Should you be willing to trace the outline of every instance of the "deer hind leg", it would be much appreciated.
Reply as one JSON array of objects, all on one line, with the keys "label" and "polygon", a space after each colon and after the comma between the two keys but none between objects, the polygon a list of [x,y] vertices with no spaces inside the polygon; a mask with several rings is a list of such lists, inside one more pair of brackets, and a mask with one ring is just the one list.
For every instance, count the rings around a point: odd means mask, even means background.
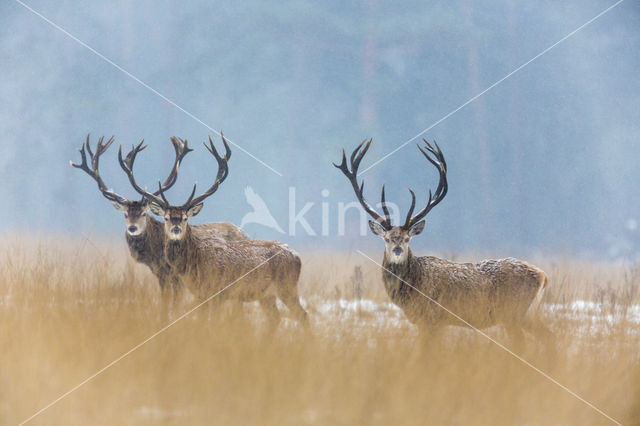
[{"label": "deer hind leg", "polygon": [[505,325],[505,326],[510,343],[510,349],[517,353],[522,353],[525,348],[525,336],[522,325],[518,323],[513,323]]},{"label": "deer hind leg", "polygon": [[436,353],[441,353],[444,347],[444,326],[426,320],[416,322],[415,324],[418,328],[418,334],[417,339],[418,347],[425,353],[433,354]]},{"label": "deer hind leg", "polygon": [[258,300],[264,312],[267,317],[268,329],[268,334],[272,334],[277,328],[280,322],[280,314],[277,307],[276,302],[276,297],[273,295],[268,295]]},{"label": "deer hind leg", "polygon": [[299,299],[297,289],[297,281],[292,288],[286,289],[284,290],[280,288],[278,290],[278,296],[283,303],[287,306],[291,313],[300,323],[308,332],[309,328],[309,324],[308,315],[302,306]]},{"label": "deer hind leg", "polygon": [[538,275],[538,290],[534,299],[526,313],[523,323],[525,329],[533,335],[537,341],[543,343],[547,352],[553,360],[556,355],[557,344],[555,335],[549,327],[544,323],[541,308],[543,294],[549,283],[549,279],[545,273],[540,271]]},{"label": "deer hind leg", "polygon": [[529,332],[535,337],[536,341],[543,344],[548,359],[552,360],[556,359],[557,351],[557,346],[556,337],[552,330],[539,318],[529,318],[524,322],[524,326],[528,332]]},{"label": "deer hind leg", "polygon": [[237,298],[233,298],[231,301],[231,305],[230,316],[235,319],[243,318],[243,302]]}]

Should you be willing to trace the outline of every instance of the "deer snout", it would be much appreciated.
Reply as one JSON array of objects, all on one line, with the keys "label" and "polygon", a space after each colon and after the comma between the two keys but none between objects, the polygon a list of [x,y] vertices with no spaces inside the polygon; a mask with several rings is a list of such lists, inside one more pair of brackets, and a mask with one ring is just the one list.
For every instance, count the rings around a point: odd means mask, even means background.
[{"label": "deer snout", "polygon": [[128,229],[129,233],[133,234],[134,233],[138,230],[137,226],[133,225],[131,226],[129,226]]},{"label": "deer snout", "polygon": [[395,247],[393,250],[394,255],[399,256],[402,254],[403,250],[403,249],[399,247]]},{"label": "deer snout", "polygon": [[177,235],[181,233],[181,230],[179,226],[175,226],[171,228],[171,231],[172,233]]}]

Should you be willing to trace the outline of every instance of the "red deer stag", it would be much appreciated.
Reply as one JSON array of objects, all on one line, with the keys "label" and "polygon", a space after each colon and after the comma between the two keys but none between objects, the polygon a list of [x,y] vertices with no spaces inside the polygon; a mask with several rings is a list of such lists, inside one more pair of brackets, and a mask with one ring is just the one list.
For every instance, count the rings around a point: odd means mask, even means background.
[{"label": "red deer stag", "polygon": [[[104,136],[99,139],[95,153],[91,150],[90,139],[89,134],[84,145],[79,150],[81,157],[81,164],[69,164],[84,171],[96,181],[99,189],[105,198],[112,202],[116,209],[124,212],[126,227],[126,240],[131,256],[138,262],[147,265],[158,280],[162,296],[163,318],[168,315],[169,305],[173,304],[180,287],[178,278],[175,274],[171,274],[171,269],[164,255],[164,238],[163,223],[148,215],[149,203],[143,196],[141,200],[129,200],[108,189],[99,173],[99,160],[114,141],[113,136],[104,144]],[[162,186],[165,191],[175,184],[180,163],[184,156],[192,150],[188,147],[187,141],[182,141],[176,138],[171,139],[175,152],[175,161],[170,173]],[[124,161],[132,168],[136,155],[146,147],[142,141],[128,153]]]},{"label": "red deer stag", "polygon": [[389,211],[386,205],[384,184],[382,188],[381,203],[384,219],[365,200],[363,194],[364,180],[359,186],[357,175],[359,164],[370,147],[371,141],[364,140],[351,154],[349,170],[344,149],[341,165],[333,164],[348,178],[362,207],[376,221],[369,221],[370,230],[385,240],[382,276],[387,294],[395,304],[401,308],[409,320],[426,333],[441,325],[466,325],[427,298],[431,298],[476,328],[484,328],[497,324],[503,324],[516,344],[522,343],[523,329],[531,325],[526,314],[533,302],[540,297],[549,280],[543,271],[520,260],[512,258],[496,260],[487,260],[477,263],[456,263],[430,256],[415,257],[409,247],[410,239],[422,232],[425,226],[424,218],[432,208],[442,201],[447,192],[447,168],[444,156],[438,145],[434,148],[425,140],[425,149],[418,147],[427,160],[437,168],[440,176],[438,187],[433,195],[430,190],[427,205],[413,217],[416,200],[414,192],[410,189],[412,200],[405,222],[402,226],[392,226]]},{"label": "red deer stag", "polygon": [[[94,155],[90,143],[90,135],[87,135],[86,141],[79,150],[81,157],[81,164],[70,162],[72,166],[83,170],[97,182],[99,190],[113,204],[116,209],[124,212],[126,227],[126,241],[133,259],[148,266],[157,279],[162,293],[163,305],[166,314],[167,305],[172,302],[179,288],[179,282],[176,276],[172,276],[169,265],[164,258],[164,249],[163,226],[161,222],[148,215],[149,203],[143,196],[141,200],[129,200],[108,189],[99,173],[99,162],[100,158],[114,142],[113,136],[104,144],[104,137],[100,137]],[[172,140],[175,151],[175,161],[170,173],[163,185],[163,189],[168,189],[175,184],[180,163],[183,157],[192,149],[176,140]],[[130,151],[125,160],[132,165],[136,155],[145,148],[142,141]],[[89,157],[87,161],[87,153]]]},{"label": "red deer stag", "polygon": [[201,211],[205,199],[213,194],[228,175],[228,161],[232,153],[223,135],[222,139],[226,152],[223,158],[219,155],[210,137],[205,147],[217,160],[219,170],[212,186],[200,196],[195,197],[196,185],[185,203],[180,206],[172,206],[165,197],[163,187],[159,184],[160,197],[141,188],[135,181],[132,170],[123,165],[133,187],[150,200],[152,212],[164,218],[165,257],[167,261],[193,295],[202,300],[221,291],[227,286],[242,277],[241,281],[229,288],[217,298],[216,302],[229,299],[237,303],[258,300],[269,321],[269,329],[273,332],[279,323],[280,315],[276,303],[276,295],[304,326],[308,326],[307,314],[300,304],[297,285],[300,273],[301,263],[299,256],[286,245],[272,241],[246,240],[231,241],[216,237],[209,232],[209,225],[190,225],[187,221]]}]

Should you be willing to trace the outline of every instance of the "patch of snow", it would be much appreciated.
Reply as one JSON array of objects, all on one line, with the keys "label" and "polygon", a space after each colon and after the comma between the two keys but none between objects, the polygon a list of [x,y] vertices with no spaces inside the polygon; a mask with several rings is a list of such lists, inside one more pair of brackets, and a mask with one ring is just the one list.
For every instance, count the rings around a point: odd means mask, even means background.
[{"label": "patch of snow", "polygon": [[146,419],[156,421],[163,421],[171,419],[182,418],[186,417],[189,415],[187,411],[183,410],[169,410],[158,407],[142,406],[135,411],[137,415]]},{"label": "patch of snow", "polygon": [[11,296],[12,295],[8,294],[4,296],[0,296],[0,306],[7,306],[10,304]]}]

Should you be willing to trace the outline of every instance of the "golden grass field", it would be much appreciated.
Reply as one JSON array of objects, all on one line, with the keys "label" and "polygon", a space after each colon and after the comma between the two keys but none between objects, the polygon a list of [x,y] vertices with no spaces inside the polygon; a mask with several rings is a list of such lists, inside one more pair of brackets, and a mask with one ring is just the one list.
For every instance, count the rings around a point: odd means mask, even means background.
[{"label": "golden grass field", "polygon": [[[198,309],[29,421],[33,425],[148,425],[154,424],[359,425],[375,424],[534,425],[559,424],[576,425],[609,424],[613,422],[472,330],[449,326],[435,341],[422,337],[386,299],[378,267],[357,253],[302,252],[303,272],[299,288],[311,317],[313,333],[307,334],[292,320],[286,319],[273,337],[262,332],[262,314],[255,304],[245,304],[245,315],[233,318],[227,309]],[[130,260],[124,243],[104,243],[95,239],[33,238],[2,236],[0,268],[0,424],[19,424],[164,326],[159,314],[159,291],[151,272]],[[554,356],[548,343],[529,335],[522,356],[622,424],[640,424],[640,270],[630,265],[596,264],[560,258],[526,259],[547,271],[551,283],[538,313],[557,335]],[[485,330],[490,336],[508,347],[510,343],[501,327]],[[359,285],[350,278],[358,264],[364,276]],[[196,303],[186,298],[180,308],[184,312]],[[375,260],[383,257],[381,252],[369,253]],[[474,256],[456,256],[461,260],[474,260]]]}]

